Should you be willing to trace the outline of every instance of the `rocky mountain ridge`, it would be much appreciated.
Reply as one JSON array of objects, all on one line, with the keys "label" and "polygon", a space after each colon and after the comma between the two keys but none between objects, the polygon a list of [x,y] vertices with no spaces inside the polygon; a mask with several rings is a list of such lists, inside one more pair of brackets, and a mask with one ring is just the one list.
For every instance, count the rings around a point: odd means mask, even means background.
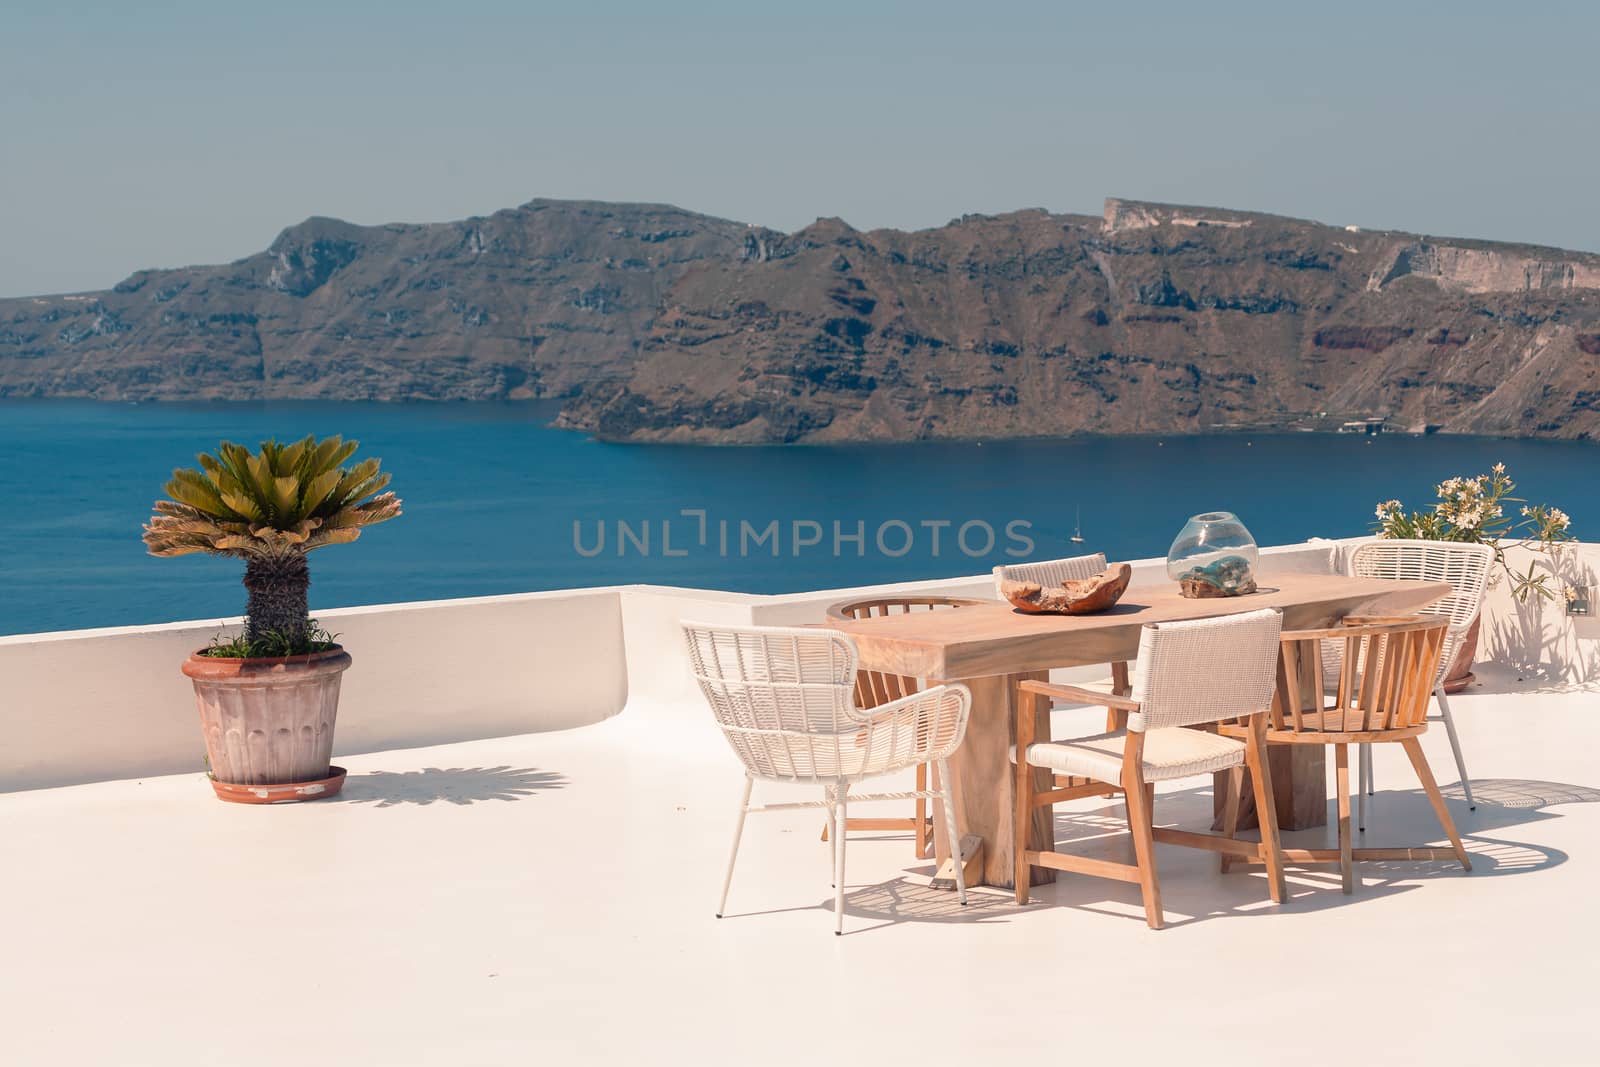
[{"label": "rocky mountain ridge", "polygon": [[443,224],[362,226],[316,217],[284,231],[266,251],[223,266],[140,271],[107,292],[0,300],[0,397],[79,397],[109,400],[305,398],[415,400],[562,397],[561,424],[612,439],[719,443],[868,440],[1277,428],[1331,429],[1368,419],[1399,429],[1574,438],[1600,437],[1600,255],[1333,226],[1262,214],[1111,199],[1100,217],[1031,211],[965,216],[937,229],[859,231],[833,218],[789,234],[663,206],[539,200],[485,217]]}]

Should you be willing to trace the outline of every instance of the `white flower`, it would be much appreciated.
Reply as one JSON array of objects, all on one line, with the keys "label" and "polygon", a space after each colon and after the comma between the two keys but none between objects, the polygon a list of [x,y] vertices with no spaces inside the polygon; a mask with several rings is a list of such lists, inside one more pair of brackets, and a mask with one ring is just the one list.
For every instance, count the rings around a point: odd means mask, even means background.
[{"label": "white flower", "polygon": [[1519,510],[1523,517],[1528,517],[1532,515],[1532,510],[1529,506],[1525,505]]},{"label": "white flower", "polygon": [[1506,468],[1503,462],[1499,463],[1496,463],[1492,468],[1493,473],[1498,475],[1505,474]]}]

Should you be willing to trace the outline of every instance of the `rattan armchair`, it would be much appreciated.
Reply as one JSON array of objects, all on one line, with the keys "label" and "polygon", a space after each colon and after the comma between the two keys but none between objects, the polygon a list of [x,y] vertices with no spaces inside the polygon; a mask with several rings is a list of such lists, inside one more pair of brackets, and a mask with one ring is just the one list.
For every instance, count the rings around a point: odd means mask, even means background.
[{"label": "rattan armchair", "polygon": [[[1468,543],[1379,538],[1361,543],[1350,550],[1345,570],[1352,576],[1374,578],[1449,581],[1453,588],[1452,594],[1431,606],[1423,614],[1444,616],[1449,622],[1432,690],[1444,724],[1469,810],[1476,807],[1461,745],[1444,686],[1446,676],[1468,632],[1478,620],[1494,554],[1490,546]],[[1357,828],[1365,829],[1365,797],[1375,789],[1369,747],[1364,744],[1359,748]],[[1328,641],[1323,648],[1325,684],[1329,692],[1334,688],[1341,663],[1342,644]]]},{"label": "rattan armchair", "polygon": [[[825,808],[833,828],[835,934],[843,931],[847,805],[853,785],[931,762],[938,767],[940,788],[856,796],[856,801],[931,798],[941,803],[950,841],[959,842],[953,809],[946,799],[950,779],[945,762],[963,740],[970,708],[970,692],[962,685],[939,685],[865,710],[857,705],[858,654],[854,642],[844,633],[817,628],[737,627],[684,622],[683,629],[694,676],[727,742],[744,765],[746,781],[717,912],[723,916],[746,814],[753,812]],[[823,801],[750,805],[755,781],[821,786]],[[960,863],[955,864],[958,898],[965,905],[967,897]]]}]

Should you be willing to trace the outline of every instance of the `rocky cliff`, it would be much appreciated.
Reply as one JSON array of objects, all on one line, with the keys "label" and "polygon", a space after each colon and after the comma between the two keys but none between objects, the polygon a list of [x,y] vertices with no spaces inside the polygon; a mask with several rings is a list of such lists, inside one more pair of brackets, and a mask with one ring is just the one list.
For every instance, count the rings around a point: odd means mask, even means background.
[{"label": "rocky cliff", "polygon": [[709,442],[824,441],[1301,427],[1332,430],[1349,421],[1384,418],[1390,428],[1578,438],[1600,437],[1600,256],[1550,249],[1357,230],[1253,213],[1109,200],[1101,217],[1026,212],[961,218],[933,231],[859,231],[830,218],[790,235],[662,206],[543,201],[460,223],[364,227],[318,218],[288,229],[264,252],[225,266],[139,272],[106,293],[0,300],[0,397],[438,399],[564,397],[562,424],[615,439]]}]

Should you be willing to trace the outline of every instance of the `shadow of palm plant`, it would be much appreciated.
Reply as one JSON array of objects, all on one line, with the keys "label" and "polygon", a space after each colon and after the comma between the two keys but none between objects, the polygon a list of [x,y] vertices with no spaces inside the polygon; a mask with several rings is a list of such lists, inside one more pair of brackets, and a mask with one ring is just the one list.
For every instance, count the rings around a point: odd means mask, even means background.
[{"label": "shadow of palm plant", "polygon": [[371,803],[380,808],[409,804],[422,806],[441,801],[457,805],[468,805],[483,801],[514,801],[548,790],[563,788],[567,783],[565,776],[557,772],[504,766],[441,769],[433,767],[401,772],[377,771],[349,777],[344,794],[346,801],[352,803]]}]

